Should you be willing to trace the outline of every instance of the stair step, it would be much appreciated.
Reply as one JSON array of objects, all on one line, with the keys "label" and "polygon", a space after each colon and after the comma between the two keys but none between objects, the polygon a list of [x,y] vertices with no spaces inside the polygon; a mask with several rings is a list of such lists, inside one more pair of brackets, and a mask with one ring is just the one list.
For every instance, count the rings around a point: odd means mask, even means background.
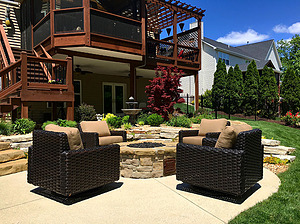
[{"label": "stair step", "polygon": [[11,149],[10,142],[0,142],[0,153],[2,150],[6,150]]},{"label": "stair step", "polygon": [[22,150],[18,150],[8,149],[10,150],[6,150],[0,151],[0,163],[2,163],[10,161],[17,160],[23,158],[25,158],[25,155],[23,151]]},{"label": "stair step", "polygon": [[2,176],[6,175],[23,171],[27,170],[27,166],[28,162],[27,159],[20,159],[18,160],[12,161],[0,164],[0,176]]}]

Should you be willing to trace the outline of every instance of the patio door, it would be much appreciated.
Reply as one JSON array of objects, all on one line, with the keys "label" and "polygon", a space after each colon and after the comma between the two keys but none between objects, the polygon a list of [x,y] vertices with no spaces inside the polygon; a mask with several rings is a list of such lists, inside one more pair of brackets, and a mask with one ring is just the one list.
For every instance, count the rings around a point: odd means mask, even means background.
[{"label": "patio door", "polygon": [[126,84],[120,83],[103,83],[103,109],[104,113],[109,113],[120,114],[124,113],[120,110],[125,108],[125,100]]}]

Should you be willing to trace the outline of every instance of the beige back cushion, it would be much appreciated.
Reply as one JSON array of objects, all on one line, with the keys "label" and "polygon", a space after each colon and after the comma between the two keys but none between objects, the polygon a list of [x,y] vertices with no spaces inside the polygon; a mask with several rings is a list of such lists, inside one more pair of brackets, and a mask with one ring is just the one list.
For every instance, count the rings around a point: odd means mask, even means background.
[{"label": "beige back cushion", "polygon": [[107,124],[106,121],[82,121],[80,124],[81,128],[83,132],[95,132],[99,134],[99,137],[106,136],[110,136],[111,134]]},{"label": "beige back cushion", "polygon": [[252,128],[250,125],[246,124],[245,125],[227,126],[225,128],[221,133],[219,137],[215,146],[217,148],[231,148],[235,145],[237,137],[240,132],[252,130]]},{"label": "beige back cushion", "polygon": [[205,133],[216,132],[220,132],[225,129],[227,122],[227,120],[222,118],[223,119],[202,119],[200,125],[200,129],[198,133],[199,136],[204,136],[207,134]]},{"label": "beige back cushion", "polygon": [[46,132],[47,131],[58,132],[63,132],[67,134],[70,150],[77,150],[85,148],[83,146],[83,145],[79,130],[77,128],[65,127],[61,127],[57,125],[51,124],[50,124],[45,127]]}]

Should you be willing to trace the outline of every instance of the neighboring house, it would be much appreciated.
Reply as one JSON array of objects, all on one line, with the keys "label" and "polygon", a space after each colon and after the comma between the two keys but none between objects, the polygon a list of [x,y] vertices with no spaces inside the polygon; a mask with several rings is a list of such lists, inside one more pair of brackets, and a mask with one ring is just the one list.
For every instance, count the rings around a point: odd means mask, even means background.
[{"label": "neighboring house", "polygon": [[[55,119],[59,116],[74,120],[74,108],[83,102],[94,106],[98,113],[122,113],[121,109],[126,107],[125,101],[132,95],[139,103],[146,103],[145,87],[151,78],[155,77],[154,68],[158,66],[175,66],[184,71],[184,75],[197,77],[198,72],[201,68],[201,60],[199,47],[201,46],[201,25],[187,32],[182,32],[176,27],[188,19],[194,18],[200,23],[205,11],[179,1],[151,0],[46,0],[23,0],[18,3],[6,0],[0,0],[2,25],[0,25],[1,40],[0,49],[1,68],[0,111],[3,115],[11,113],[14,120],[17,116],[18,107],[22,117],[28,117],[40,123],[46,120]],[[16,32],[11,34],[4,20],[6,8],[11,5],[19,9],[10,10],[11,26]],[[161,40],[160,36],[163,29],[171,29],[171,37]],[[18,15],[19,20],[15,19],[15,14]],[[188,40],[191,35],[194,41]]]},{"label": "neighboring house", "polygon": [[[276,47],[274,40],[269,40],[261,42],[235,47],[215,41],[209,38],[203,37],[202,40],[202,68],[199,72],[199,95],[204,94],[205,91],[212,89],[213,82],[214,78],[214,73],[216,70],[217,63],[220,57],[224,61],[226,65],[228,70],[230,66],[234,67],[237,63],[244,74],[246,72],[248,64],[254,59],[257,65],[257,69],[261,72],[265,65],[272,68],[274,70],[278,86],[281,72],[280,69],[282,67],[281,63]],[[190,96],[194,96],[194,76],[182,77],[182,87],[181,87],[184,91],[183,95],[189,94]]]}]

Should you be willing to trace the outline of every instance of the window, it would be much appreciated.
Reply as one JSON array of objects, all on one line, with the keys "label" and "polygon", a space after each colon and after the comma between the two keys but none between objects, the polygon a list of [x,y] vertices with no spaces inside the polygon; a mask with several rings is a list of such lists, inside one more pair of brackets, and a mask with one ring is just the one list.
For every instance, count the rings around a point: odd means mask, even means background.
[{"label": "window", "polygon": [[221,52],[219,52],[219,59],[220,59],[224,62],[225,62],[226,65],[229,65],[229,55],[225,53]]},{"label": "window", "polygon": [[50,12],[50,0],[34,0],[34,8],[33,6],[34,14],[34,25],[36,24]]}]

